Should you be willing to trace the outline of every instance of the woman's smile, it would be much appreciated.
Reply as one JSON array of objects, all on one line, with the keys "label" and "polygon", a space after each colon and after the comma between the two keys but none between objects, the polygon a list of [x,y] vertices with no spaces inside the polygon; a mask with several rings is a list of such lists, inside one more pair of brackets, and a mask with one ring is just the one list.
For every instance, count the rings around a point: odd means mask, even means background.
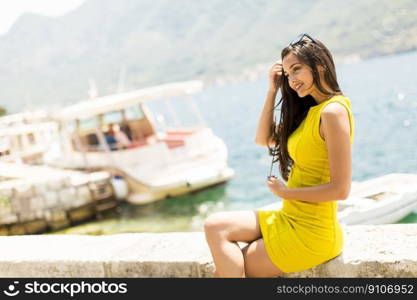
[{"label": "woman's smile", "polygon": [[298,93],[303,85],[302,83],[295,85],[294,88]]}]

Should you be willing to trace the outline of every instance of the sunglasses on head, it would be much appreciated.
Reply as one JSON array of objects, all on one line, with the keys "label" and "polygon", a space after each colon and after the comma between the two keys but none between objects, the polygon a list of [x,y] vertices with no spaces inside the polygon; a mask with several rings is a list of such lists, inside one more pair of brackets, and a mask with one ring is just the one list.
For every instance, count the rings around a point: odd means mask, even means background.
[{"label": "sunglasses on head", "polygon": [[315,40],[309,35],[307,33],[303,33],[303,34],[298,35],[293,41],[288,44],[288,46],[294,46],[294,45],[299,43],[306,39],[311,41],[313,43],[317,44]]}]

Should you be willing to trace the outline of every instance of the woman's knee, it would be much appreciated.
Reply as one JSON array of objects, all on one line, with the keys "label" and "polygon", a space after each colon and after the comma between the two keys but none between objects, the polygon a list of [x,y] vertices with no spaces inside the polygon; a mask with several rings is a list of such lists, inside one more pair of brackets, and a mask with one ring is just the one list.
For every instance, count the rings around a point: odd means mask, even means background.
[{"label": "woman's knee", "polygon": [[212,214],[207,217],[204,223],[204,231],[208,234],[217,233],[223,230],[227,230],[227,217],[225,212],[217,212]]},{"label": "woman's knee", "polygon": [[260,228],[258,218],[256,212],[252,211],[230,211],[228,212],[218,212],[211,215],[205,220],[204,229],[207,236],[214,236],[221,237],[230,241],[237,242],[237,241],[246,242],[250,242],[257,239],[261,236]]}]

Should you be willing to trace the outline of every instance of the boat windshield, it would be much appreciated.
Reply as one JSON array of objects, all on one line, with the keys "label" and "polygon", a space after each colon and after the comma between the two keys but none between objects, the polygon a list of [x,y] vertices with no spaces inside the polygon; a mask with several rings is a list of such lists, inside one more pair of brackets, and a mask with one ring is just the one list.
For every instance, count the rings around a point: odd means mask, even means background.
[{"label": "boat windshield", "polygon": [[132,106],[125,108],[125,113],[127,121],[128,120],[140,120],[144,118],[145,117],[144,113],[142,109],[139,105],[136,105]]},{"label": "boat windshield", "polygon": [[107,125],[115,123],[122,123],[123,121],[123,116],[122,111],[109,111],[111,112],[106,112],[103,116],[103,121],[102,123]]},{"label": "boat windshield", "polygon": [[110,111],[100,114],[93,118],[79,119],[77,132],[73,136],[73,146],[74,150],[91,152],[112,150],[112,151],[135,148],[144,145],[148,143],[148,138],[156,135],[156,132],[152,124],[147,117],[141,105],[139,104],[127,107],[123,109]]}]

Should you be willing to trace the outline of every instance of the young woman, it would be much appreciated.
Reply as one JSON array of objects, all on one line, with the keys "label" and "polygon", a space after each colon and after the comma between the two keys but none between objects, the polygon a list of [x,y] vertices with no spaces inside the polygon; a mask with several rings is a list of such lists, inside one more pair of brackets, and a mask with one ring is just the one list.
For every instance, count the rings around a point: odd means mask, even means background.
[{"label": "young woman", "polygon": [[[343,95],[337,81],[335,67],[331,53],[319,40],[311,38],[308,34],[304,34],[282,50],[281,60],[272,65],[269,71],[269,87],[265,103],[260,118],[255,141],[258,145],[267,146],[271,155],[276,155],[279,163],[281,176],[287,183],[285,184],[274,176],[267,178],[266,183],[271,192],[282,199],[282,208],[276,211],[251,211],[219,212],[209,216],[204,223],[205,234],[216,268],[214,275],[218,277],[277,277],[285,273],[302,271],[323,263],[339,255],[343,248],[343,231],[337,219],[337,201],[346,199],[349,195],[351,182],[351,152],[354,134],[354,122],[349,99]],[[281,88],[281,111],[278,127],[273,120],[274,103],[279,88]],[[240,248],[237,242],[247,242],[247,246]]]}]

